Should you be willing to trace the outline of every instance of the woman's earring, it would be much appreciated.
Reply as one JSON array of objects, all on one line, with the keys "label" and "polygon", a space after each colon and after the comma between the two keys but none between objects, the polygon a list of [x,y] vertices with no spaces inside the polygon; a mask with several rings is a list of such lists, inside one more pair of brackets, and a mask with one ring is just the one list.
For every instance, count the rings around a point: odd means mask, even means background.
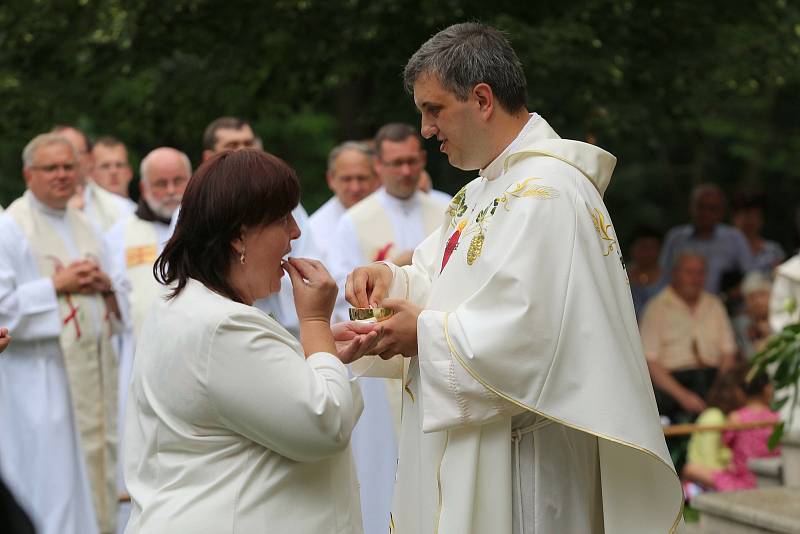
[{"label": "woman's earring", "polygon": [[240,259],[240,264],[245,264],[245,248],[243,247],[242,252],[241,250],[239,261]]}]

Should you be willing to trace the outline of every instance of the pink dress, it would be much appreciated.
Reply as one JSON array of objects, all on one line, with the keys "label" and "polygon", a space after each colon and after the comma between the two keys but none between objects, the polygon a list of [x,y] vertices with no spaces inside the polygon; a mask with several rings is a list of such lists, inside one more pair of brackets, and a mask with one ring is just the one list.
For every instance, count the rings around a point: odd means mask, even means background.
[{"label": "pink dress", "polygon": [[[753,429],[734,431],[724,431],[722,438],[723,444],[732,450],[732,461],[727,469],[717,471],[713,474],[715,486],[718,491],[730,491],[756,488],[756,476],[747,468],[747,461],[751,458],[767,457],[780,455],[779,446],[772,451],[767,448],[768,439],[772,432],[773,426]],[[766,421],[775,421],[779,420],[779,414],[770,410],[761,408],[756,409],[745,407],[735,411],[731,415],[736,414],[739,423]]]}]

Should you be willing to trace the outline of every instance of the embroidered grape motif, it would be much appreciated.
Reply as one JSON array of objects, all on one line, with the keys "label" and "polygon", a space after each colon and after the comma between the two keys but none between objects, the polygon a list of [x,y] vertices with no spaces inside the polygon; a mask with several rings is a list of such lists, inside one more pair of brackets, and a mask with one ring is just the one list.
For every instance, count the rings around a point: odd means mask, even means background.
[{"label": "embroidered grape motif", "polygon": [[467,263],[470,267],[477,259],[481,253],[484,242],[484,234],[480,233],[472,238],[467,254]]}]

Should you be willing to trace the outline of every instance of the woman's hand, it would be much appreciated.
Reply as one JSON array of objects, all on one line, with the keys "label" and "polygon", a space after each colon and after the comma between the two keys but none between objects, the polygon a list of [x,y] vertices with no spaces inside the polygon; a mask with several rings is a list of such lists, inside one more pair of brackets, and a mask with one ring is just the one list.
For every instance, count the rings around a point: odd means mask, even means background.
[{"label": "woman's hand", "polygon": [[337,355],[342,362],[346,364],[352,363],[360,358],[364,355],[374,350],[381,338],[383,333],[382,327],[377,323],[351,322],[334,323],[331,328],[337,348]]},{"label": "woman's hand", "polygon": [[283,265],[292,282],[294,299],[298,318],[301,324],[305,321],[323,321],[329,324],[337,294],[337,285],[321,262],[312,259],[296,258],[290,258]]}]

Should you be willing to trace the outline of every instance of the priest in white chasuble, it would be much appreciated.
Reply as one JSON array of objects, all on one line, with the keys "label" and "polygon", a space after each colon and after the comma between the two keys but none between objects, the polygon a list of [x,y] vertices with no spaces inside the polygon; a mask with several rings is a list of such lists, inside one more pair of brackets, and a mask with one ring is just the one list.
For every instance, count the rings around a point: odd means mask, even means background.
[{"label": "priest in white chasuble", "polygon": [[310,216],[309,225],[320,259],[325,263],[327,251],[342,215],[354,205],[376,190],[380,183],[373,167],[373,154],[371,148],[363,142],[347,141],[333,148],[329,154],[326,176],[327,183],[334,195]]},{"label": "priest in white chasuble", "polygon": [[[396,534],[664,533],[678,530],[681,524],[682,491],[664,442],[615,229],[602,199],[616,161],[611,154],[585,143],[560,139],[543,118],[526,110],[526,82],[517,57],[504,35],[476,22],[451,26],[431,38],[410,58],[404,78],[422,115],[422,135],[438,139],[451,164],[462,169],[480,169],[479,176],[456,194],[440,229],[415,250],[412,266],[401,267],[382,262],[357,269],[347,279],[347,299],[359,307],[377,303],[396,312],[382,323],[385,334],[377,350],[382,357],[408,356],[408,369],[395,365],[395,376],[404,375],[402,435],[391,525]],[[359,374],[385,374],[391,366],[373,357],[353,370]]]},{"label": "priest in white chasuble", "polygon": [[119,312],[108,272],[108,257],[103,242],[82,213],[66,206],[76,187],[78,155],[71,142],[53,133],[35,137],[23,150],[24,174],[28,190],[0,216],[0,324],[7,325],[15,342],[0,359],[0,471],[35,522],[40,533],[67,533],[114,532],[117,500],[115,468],[116,452],[116,408],[117,376],[116,358],[110,340]]},{"label": "priest in white chasuble", "polygon": [[[376,158],[374,166],[382,184],[380,189],[352,207],[342,216],[329,248],[329,268],[343,290],[345,277],[355,266],[371,261],[390,259],[399,264],[410,263],[412,250],[440,225],[447,205],[437,201],[418,189],[420,174],[425,164],[425,155],[417,129],[407,124],[391,123],[380,128],[375,137]],[[395,477],[402,402],[402,380],[390,378],[363,378],[360,383],[364,397],[365,409],[353,434],[352,443],[361,489],[361,498],[365,532],[369,534],[385,532],[391,506],[392,489]],[[339,306],[340,319],[345,319]]]},{"label": "priest in white chasuble", "polygon": [[75,194],[71,200],[69,205],[82,211],[92,224],[97,232],[102,234],[108,231],[121,218],[135,210],[136,206],[131,200],[107,191],[95,183],[91,178],[94,162],[91,143],[85,132],[73,126],[62,125],[54,127],[51,133],[56,133],[68,139],[75,147],[79,154],[79,164],[77,169],[78,183]]}]

